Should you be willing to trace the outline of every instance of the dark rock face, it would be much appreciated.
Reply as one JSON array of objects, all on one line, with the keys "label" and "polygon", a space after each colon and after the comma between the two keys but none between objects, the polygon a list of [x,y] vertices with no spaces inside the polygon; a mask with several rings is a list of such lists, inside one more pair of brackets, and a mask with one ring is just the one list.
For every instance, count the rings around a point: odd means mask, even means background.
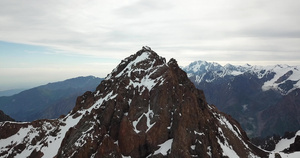
[{"label": "dark rock face", "polygon": [[275,149],[276,145],[276,144],[283,138],[278,135],[272,135],[274,136],[269,136],[265,138],[258,137],[252,138],[251,137],[251,142],[257,146],[258,146],[263,149],[269,151],[273,151]]},{"label": "dark rock face", "polygon": [[[269,136],[265,138],[258,137],[252,138],[251,137],[251,142],[257,146],[258,146],[262,149],[269,151],[273,151],[276,147],[279,142],[284,139],[295,139],[295,140],[291,145],[287,144],[284,144],[288,147],[284,150],[283,151],[287,153],[291,153],[297,151],[297,145],[292,145],[298,143],[296,142],[300,140],[296,140],[296,137],[300,137],[297,133],[299,131],[294,132],[284,132],[286,133],[282,136],[277,135]],[[296,146],[296,148],[293,147]],[[298,149],[300,149],[299,147]]]},{"label": "dark rock face", "polygon": [[[168,62],[146,46],[142,49],[135,54],[123,60],[101,83],[97,88],[95,92],[87,92],[83,95],[77,98],[76,106],[66,117],[56,120],[51,127],[53,137],[58,139],[62,135],[60,146],[55,155],[57,158],[64,157],[120,157],[124,156],[139,157],[217,157],[267,157],[267,153],[252,145],[237,121],[225,114],[218,111],[215,106],[207,104],[203,91],[196,89],[194,85],[188,78],[185,72],[178,67],[176,60],[172,59]],[[45,150],[36,148],[31,154],[47,155]],[[55,149],[51,145],[57,141],[53,139],[52,144],[48,142],[49,148]],[[45,144],[50,138],[49,136],[45,136]],[[3,129],[7,125],[2,125]]]},{"label": "dark rock face", "polygon": [[16,121],[14,119],[7,115],[1,110],[0,111],[0,122],[7,121]]},{"label": "dark rock face", "polygon": [[291,144],[290,148],[290,152],[300,151],[300,136],[297,136],[295,139],[294,143],[292,144]]}]

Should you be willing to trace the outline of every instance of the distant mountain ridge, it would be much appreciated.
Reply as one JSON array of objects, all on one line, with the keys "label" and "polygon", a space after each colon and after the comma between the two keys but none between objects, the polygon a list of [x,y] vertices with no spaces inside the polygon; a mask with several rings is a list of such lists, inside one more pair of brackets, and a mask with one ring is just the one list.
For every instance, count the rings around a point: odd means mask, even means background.
[{"label": "distant mountain ridge", "polygon": [[202,61],[195,61],[182,69],[187,72],[188,76],[197,88],[204,90],[207,100],[218,107],[222,111],[231,115],[240,122],[242,126],[250,136],[264,136],[276,134],[282,134],[287,131],[292,131],[299,130],[300,126],[300,104],[298,95],[300,92],[300,66],[277,65],[271,66],[252,66],[248,64],[243,66],[236,66],[229,64],[222,66],[217,63]]},{"label": "distant mountain ridge", "polygon": [[248,64],[241,66],[236,66],[229,64],[224,65],[226,66],[221,66],[220,64],[213,62],[200,61],[196,61],[183,68],[188,74],[190,78],[194,78],[195,83],[206,82],[212,82],[217,79],[226,77],[227,76],[235,76],[242,75],[248,73],[255,76],[259,79],[267,78],[267,79],[261,87],[263,91],[271,90],[271,89],[279,92],[283,95],[286,95],[292,91],[300,87],[300,66],[279,65],[271,66],[252,66]]},{"label": "distant mountain ridge", "polygon": [[93,91],[98,84],[102,81],[102,78],[91,76],[85,77],[80,77],[69,79],[63,81],[51,83],[26,90],[12,96],[4,96],[0,97],[0,109],[10,116],[18,121],[32,121],[37,119],[48,118],[56,118],[63,114],[67,114],[74,106],[76,101],[77,96],[82,94],[87,91]]},{"label": "distant mountain ridge", "polygon": [[0,97],[3,96],[11,96],[19,93],[27,89],[12,89],[8,90],[0,91]]}]

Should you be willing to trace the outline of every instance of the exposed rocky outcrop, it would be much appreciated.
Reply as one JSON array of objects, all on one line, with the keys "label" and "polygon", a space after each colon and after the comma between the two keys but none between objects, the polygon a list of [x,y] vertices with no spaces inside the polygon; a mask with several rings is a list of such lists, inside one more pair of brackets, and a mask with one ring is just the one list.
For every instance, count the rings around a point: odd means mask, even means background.
[{"label": "exposed rocky outcrop", "polygon": [[1,110],[0,111],[0,122],[7,121],[16,121],[14,119],[7,115]]},{"label": "exposed rocky outcrop", "polygon": [[[0,146],[0,151],[6,156],[27,156],[24,151],[30,155],[49,155],[57,158],[68,157],[120,157],[124,156],[139,157],[233,157],[267,157],[267,153],[252,145],[237,121],[225,114],[218,111],[216,107],[207,103],[203,91],[196,89],[194,85],[188,78],[185,72],[180,69],[174,58],[167,62],[148,47],[144,47],[140,51],[122,61],[101,83],[94,92],[88,92],[77,98],[76,107],[66,116],[51,122],[47,120],[35,122],[40,126],[35,126],[31,123],[26,124],[22,127],[14,130],[19,134],[26,133],[29,138],[22,141],[13,141],[6,145]],[[50,130],[44,131],[44,136],[39,136],[34,142],[30,132],[21,132],[28,130],[35,134],[43,130],[45,126]],[[2,124],[0,131],[7,129],[9,124]],[[4,136],[5,141],[10,141],[11,136]],[[14,147],[20,145],[20,149],[15,153]],[[44,146],[32,145],[44,142]],[[50,150],[54,152],[52,156]]]},{"label": "exposed rocky outcrop", "polygon": [[263,149],[269,151],[273,151],[275,149],[278,142],[283,139],[290,139],[294,137],[295,137],[296,132],[286,132],[284,135],[284,136],[275,135],[266,137],[265,138],[259,137],[251,138],[251,142],[257,146],[258,146]]},{"label": "exposed rocky outcrop", "polygon": [[284,150],[285,153],[289,153],[298,152],[300,151],[300,137],[298,134],[295,138],[294,142],[291,144],[290,144],[289,148]]}]

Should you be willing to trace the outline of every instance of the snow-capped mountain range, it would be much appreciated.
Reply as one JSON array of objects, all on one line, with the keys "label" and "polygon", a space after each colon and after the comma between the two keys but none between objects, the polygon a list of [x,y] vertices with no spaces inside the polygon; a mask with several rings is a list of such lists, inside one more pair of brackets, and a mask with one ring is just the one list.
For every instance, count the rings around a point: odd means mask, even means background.
[{"label": "snow-capped mountain range", "polygon": [[300,129],[300,97],[298,96],[300,92],[300,66],[277,65],[271,66],[252,66],[248,64],[243,66],[236,66],[229,64],[222,66],[218,63],[202,61],[195,61],[182,69],[187,72],[188,76],[197,88],[204,90],[208,102],[217,106],[220,110],[229,114],[239,121],[249,136],[253,137],[260,136],[266,136],[276,134],[282,135],[287,131],[294,131]]},{"label": "snow-capped mountain range", "polygon": [[224,66],[214,62],[196,61],[183,68],[188,74],[189,78],[195,78],[195,82],[198,83],[205,81],[206,82],[212,82],[219,78],[223,78],[227,76],[236,76],[241,75],[247,73],[254,75],[259,79],[268,78],[268,80],[264,82],[261,88],[264,92],[271,89],[279,92],[283,95],[286,95],[292,91],[300,87],[300,66],[279,65],[271,66],[254,66],[247,64],[243,66],[236,66],[229,64],[227,64]]},{"label": "snow-capped mountain range", "polygon": [[[174,58],[167,62],[148,47],[144,47],[140,51],[122,61],[99,85],[94,92],[86,92],[77,98],[75,107],[65,116],[51,120],[38,120],[31,122],[14,122],[8,121],[0,123],[0,157],[32,157],[36,158],[43,157],[57,158],[74,157],[89,157],[93,158],[112,157],[122,158],[127,157],[213,157],[217,158],[228,157],[232,158],[249,157],[253,158],[266,157],[272,158],[276,157],[276,153],[269,152],[260,149],[250,142],[245,132],[237,121],[230,116],[221,112],[214,106],[207,103],[203,91],[196,88],[194,84],[189,80],[186,74],[178,65]],[[292,154],[277,153],[283,156],[288,156]]]}]

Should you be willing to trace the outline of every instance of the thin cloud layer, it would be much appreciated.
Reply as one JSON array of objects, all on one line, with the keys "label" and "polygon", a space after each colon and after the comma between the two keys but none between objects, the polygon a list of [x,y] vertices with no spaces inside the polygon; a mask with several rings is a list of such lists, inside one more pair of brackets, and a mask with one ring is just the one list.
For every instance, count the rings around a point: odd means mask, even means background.
[{"label": "thin cloud layer", "polygon": [[180,65],[184,66],[195,60],[203,60],[237,64],[269,64],[284,63],[292,65],[300,65],[300,1],[294,0],[265,0],[261,1],[257,0],[246,1],[230,0],[226,1],[220,0],[213,1],[195,0],[186,1],[180,0],[154,1],[136,0],[123,1],[107,0],[96,1],[98,0],[52,1],[48,0],[40,1],[29,0],[23,1],[12,1],[0,0],[0,41],[42,46],[52,50],[54,54],[93,56],[97,58],[105,58],[121,60],[139,49],[144,45],[150,46],[162,56],[169,58],[176,58]]},{"label": "thin cloud layer", "polygon": [[[2,8],[0,12],[0,31],[1,35],[0,40],[13,42],[47,46],[70,53],[89,54],[100,56],[115,56],[116,53],[121,59],[131,51],[142,45],[149,45],[155,48],[168,50],[167,48],[177,47],[178,51],[189,51],[190,49],[199,52],[193,56],[201,57],[201,52],[212,51],[236,51],[245,52],[243,51],[285,53],[291,55],[299,52],[300,34],[299,24],[300,14],[299,8],[300,2],[295,0],[281,1],[277,0],[273,1],[266,0],[262,1],[237,1],[233,0],[227,1],[201,1],[197,0],[187,1],[136,1],[70,1],[0,1]],[[179,59],[184,59],[184,57],[179,57]]]}]

